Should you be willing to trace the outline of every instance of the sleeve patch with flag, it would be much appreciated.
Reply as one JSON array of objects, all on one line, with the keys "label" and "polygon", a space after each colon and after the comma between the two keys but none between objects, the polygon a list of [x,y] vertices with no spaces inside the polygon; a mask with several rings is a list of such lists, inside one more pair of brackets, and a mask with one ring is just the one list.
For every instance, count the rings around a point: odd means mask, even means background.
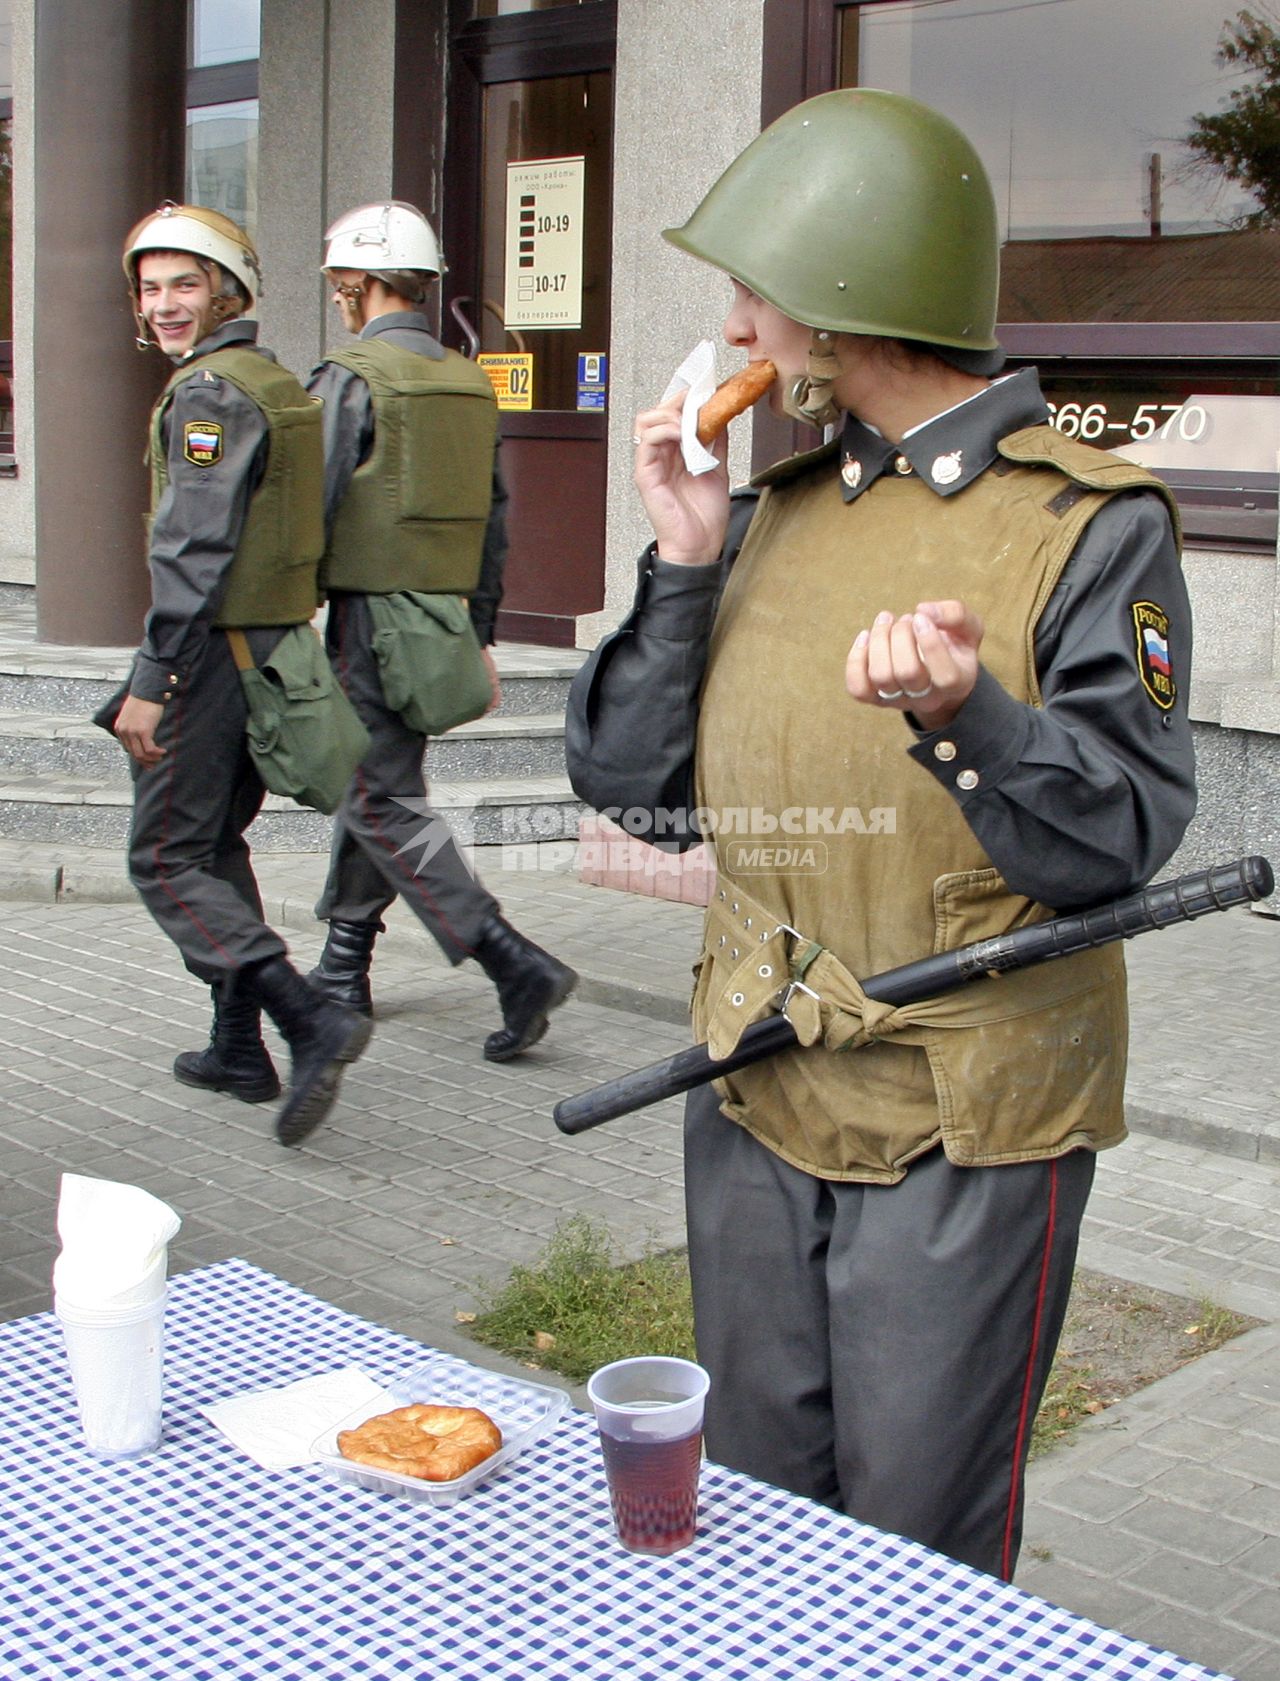
[{"label": "sleeve patch with flag", "polygon": [[1172,708],[1178,696],[1172,666],[1169,638],[1169,620],[1167,614],[1154,602],[1140,601],[1132,604],[1131,610],[1135,632],[1138,673],[1144,688],[1154,703],[1164,711]]},{"label": "sleeve patch with flag", "polygon": [[219,422],[189,421],[184,424],[184,458],[197,467],[211,467],[219,462],[223,455],[223,427]]}]

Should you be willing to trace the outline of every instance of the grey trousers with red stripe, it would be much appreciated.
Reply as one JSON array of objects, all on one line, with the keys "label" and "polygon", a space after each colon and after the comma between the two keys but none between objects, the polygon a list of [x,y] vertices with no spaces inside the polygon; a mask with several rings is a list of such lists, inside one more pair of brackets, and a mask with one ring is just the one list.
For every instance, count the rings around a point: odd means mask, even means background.
[{"label": "grey trousers with red stripe", "polygon": [[[242,684],[223,633],[212,630],[202,654],[163,711],[155,739],[165,750],[164,760],[148,770],[133,766],[134,798],[128,857],[130,878],[156,922],[177,945],[188,970],[209,984],[222,982],[244,966],[286,953],[285,941],[267,925],[244,834],[261,807],[265,790],[248,752],[245,733],[247,711]],[[266,658],[281,636],[281,628],[263,628],[246,632],[256,661]]]},{"label": "grey trousers with red stripe", "polygon": [[323,920],[376,923],[398,894],[436,940],[447,959],[455,965],[472,955],[483,925],[501,908],[463,861],[447,823],[428,803],[423,767],[427,738],[413,731],[385,704],[377,663],[372,650],[373,626],[364,595],[336,594],[330,604],[327,639],[330,658],[342,684],[370,734],[371,745],[335,817],[329,874],[315,913]]},{"label": "grey trousers with red stripe", "polygon": [[882,1186],[821,1180],[793,1168],[720,1113],[715,1092],[706,1086],[691,1092],[686,1108],[685,1183],[698,1355],[711,1374],[705,1436],[709,1456],[747,1474],[805,1495],[997,1575],[1011,1578],[1021,1538],[1024,1471],[1031,1429],[1066,1313],[1080,1224],[1094,1174],[1094,1154],[1079,1149],[1057,1160],[978,1168],[953,1167],[939,1147],[914,1162],[898,1185]]}]

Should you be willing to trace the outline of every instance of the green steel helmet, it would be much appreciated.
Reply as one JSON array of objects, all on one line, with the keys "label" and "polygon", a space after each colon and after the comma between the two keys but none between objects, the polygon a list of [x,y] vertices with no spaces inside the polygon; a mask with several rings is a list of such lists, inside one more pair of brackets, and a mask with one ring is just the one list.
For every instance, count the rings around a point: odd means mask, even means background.
[{"label": "green steel helmet", "polygon": [[994,199],[985,170],[973,146],[946,117],[905,95],[870,89],[844,89],[820,95],[795,106],[761,133],[724,172],[683,226],[664,230],[669,242],[721,269],[793,319],[817,329],[902,339],[965,352],[999,352],[994,334],[999,270],[999,239]]}]

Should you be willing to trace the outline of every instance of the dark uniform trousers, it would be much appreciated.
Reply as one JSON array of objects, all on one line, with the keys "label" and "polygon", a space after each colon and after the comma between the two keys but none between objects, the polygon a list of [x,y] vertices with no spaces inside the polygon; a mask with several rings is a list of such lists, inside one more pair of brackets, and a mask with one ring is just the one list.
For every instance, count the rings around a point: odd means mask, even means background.
[{"label": "dark uniform trousers", "polygon": [[455,965],[472,955],[484,925],[501,908],[464,862],[446,821],[428,805],[423,767],[427,738],[409,729],[385,703],[373,645],[373,625],[364,595],[336,592],[330,602],[327,635],[330,658],[343,686],[369,732],[372,743],[335,816],[330,871],[315,914],[323,920],[375,923],[399,894]]},{"label": "dark uniform trousers", "polygon": [[685,1185],[698,1357],[712,1375],[704,1433],[709,1457],[1008,1579],[1016,1562],[1022,1522],[1022,1471],[1070,1292],[1079,1227],[1093,1178],[1095,1156],[1082,1148],[1055,1160],[975,1168],[954,1167],[939,1147],[912,1162],[903,1180],[890,1186],[823,1180],[796,1170],[721,1113],[712,1087],[691,1091],[685,1114]]},{"label": "dark uniform trousers", "polygon": [[[263,921],[263,909],[244,834],[260,810],[266,792],[249,755],[246,739],[247,710],[242,684],[224,633],[214,629],[175,696],[165,704],[155,738],[166,754],[158,765],[145,769],[132,762],[134,801],[128,849],[129,877],[158,924],[177,946],[188,970],[213,985],[249,965],[286,953],[285,942]],[[246,631],[256,662],[266,657],[284,633],[280,627]]]}]

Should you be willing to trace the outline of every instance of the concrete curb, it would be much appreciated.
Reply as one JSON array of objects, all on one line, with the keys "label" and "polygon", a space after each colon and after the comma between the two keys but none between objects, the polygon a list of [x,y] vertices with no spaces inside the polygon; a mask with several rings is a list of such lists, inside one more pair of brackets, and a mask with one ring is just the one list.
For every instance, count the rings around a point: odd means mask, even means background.
[{"label": "concrete curb", "polygon": [[[126,875],[123,856],[114,868],[106,858],[72,851],[43,856],[12,845],[0,848],[0,901],[87,906],[137,903],[137,895]],[[1280,1138],[1243,1110],[1238,1120],[1206,1114],[1203,1107],[1181,1106],[1162,1092],[1155,1101],[1135,1093],[1131,1085],[1126,1101],[1126,1121],[1133,1131],[1244,1161],[1280,1163]],[[649,1020],[680,1026],[688,1021],[688,988],[644,984],[590,971],[579,952],[572,957],[581,974],[575,996],[585,1002]],[[299,931],[315,931],[314,897],[273,891],[268,868],[262,890],[267,919],[275,925]],[[417,948],[438,962],[430,939],[415,923],[391,924],[381,938],[402,955]],[[269,866],[272,855],[262,854],[262,864]],[[597,889],[607,899],[613,896],[605,889]]]}]

